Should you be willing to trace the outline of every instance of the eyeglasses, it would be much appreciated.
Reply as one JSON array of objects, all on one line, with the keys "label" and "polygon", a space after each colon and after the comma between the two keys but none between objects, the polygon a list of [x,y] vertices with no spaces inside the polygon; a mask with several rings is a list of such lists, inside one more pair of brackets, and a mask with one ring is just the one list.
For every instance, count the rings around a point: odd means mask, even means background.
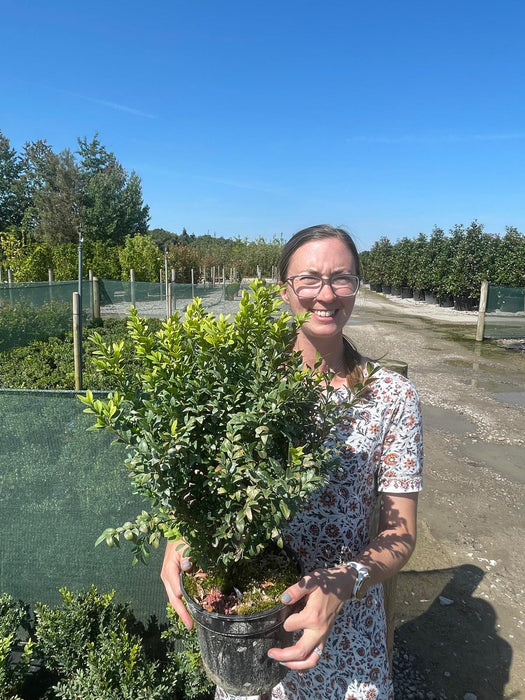
[{"label": "eyeglasses", "polygon": [[329,278],[324,278],[319,276],[306,274],[302,274],[287,278],[286,282],[290,283],[294,292],[298,298],[307,299],[313,299],[320,293],[322,288],[325,284],[329,284],[334,295],[340,297],[352,297],[357,294],[360,284],[359,276],[349,274],[339,274]]}]

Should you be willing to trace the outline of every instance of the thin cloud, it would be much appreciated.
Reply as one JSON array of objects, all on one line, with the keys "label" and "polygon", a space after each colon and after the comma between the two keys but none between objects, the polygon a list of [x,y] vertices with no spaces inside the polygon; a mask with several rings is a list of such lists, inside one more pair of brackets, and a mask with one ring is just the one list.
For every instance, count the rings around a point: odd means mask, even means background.
[{"label": "thin cloud", "polygon": [[427,145],[453,143],[486,142],[521,140],[525,139],[525,132],[510,132],[508,133],[485,133],[463,134],[445,134],[441,135],[421,134],[405,134],[397,136],[388,136],[384,135],[370,136],[357,136],[348,138],[346,143],[371,143],[391,145],[414,144],[422,144]]},{"label": "thin cloud", "polygon": [[127,113],[144,118],[151,119],[157,118],[153,115],[131,107],[110,101],[100,99],[68,91],[64,91],[64,93],[77,98],[96,104]]}]

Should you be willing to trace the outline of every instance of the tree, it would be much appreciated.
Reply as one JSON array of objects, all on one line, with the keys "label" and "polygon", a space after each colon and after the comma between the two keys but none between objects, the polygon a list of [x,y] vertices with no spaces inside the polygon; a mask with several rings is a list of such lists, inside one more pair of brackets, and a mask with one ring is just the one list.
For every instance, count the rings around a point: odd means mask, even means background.
[{"label": "tree", "polygon": [[133,171],[129,177],[113,153],[107,151],[95,135],[89,144],[86,138],[78,140],[80,161],[79,167],[82,183],[82,207],[81,216],[83,232],[86,240],[101,240],[117,245],[123,244],[127,236],[148,233],[149,208],[143,204],[140,178]]},{"label": "tree", "polygon": [[168,264],[170,269],[174,269],[176,273],[176,281],[180,283],[189,283],[192,281],[191,270],[195,270],[195,281],[197,281],[199,266],[199,261],[197,253],[191,246],[180,244],[176,245],[172,243],[168,249]]},{"label": "tree", "polygon": [[409,270],[415,242],[407,237],[403,237],[400,241],[396,242],[392,248],[391,281],[392,285],[398,288],[409,285]]},{"label": "tree", "polygon": [[507,226],[505,235],[498,240],[495,253],[495,262],[492,275],[488,280],[494,284],[503,285],[507,285],[515,287],[525,287],[525,235],[522,234],[514,227]]},{"label": "tree", "polygon": [[159,250],[149,236],[145,235],[127,236],[123,249],[119,249],[119,255],[123,279],[129,279],[130,275],[129,270],[134,268],[137,281],[147,281],[152,282],[158,280],[158,276],[162,263],[162,258]]},{"label": "tree", "polygon": [[38,196],[43,190],[52,177],[54,160],[55,156],[50,145],[44,140],[39,140],[32,142],[26,142],[22,156],[23,169],[22,180],[23,193],[26,199],[27,205],[24,212],[21,228],[26,241],[32,240],[39,223],[39,213],[36,203]]},{"label": "tree", "polygon": [[0,231],[4,231],[11,227],[18,227],[22,222],[25,204],[25,200],[22,196],[22,187],[21,178],[23,166],[21,159],[17,154],[15,149],[11,148],[10,141],[0,132]]},{"label": "tree", "polygon": [[47,168],[45,184],[34,193],[34,213],[36,221],[35,236],[38,240],[54,245],[78,242],[80,230],[80,212],[82,201],[82,183],[79,170],[77,166],[73,155],[68,148],[58,154],[48,153]]}]

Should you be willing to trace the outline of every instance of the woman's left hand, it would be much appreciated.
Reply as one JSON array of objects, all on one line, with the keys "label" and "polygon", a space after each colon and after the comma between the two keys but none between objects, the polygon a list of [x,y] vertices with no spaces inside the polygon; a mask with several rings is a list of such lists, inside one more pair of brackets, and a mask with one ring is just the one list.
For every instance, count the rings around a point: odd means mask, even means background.
[{"label": "woman's left hand", "polygon": [[303,630],[303,634],[293,646],[284,648],[271,648],[268,653],[271,658],[295,670],[307,670],[313,668],[321,657],[325,642],[329,635],[335,620],[345,601],[350,597],[355,577],[352,571],[345,567],[315,570],[301,579],[298,583],[288,588],[282,595],[283,604],[292,604],[305,598],[305,606],[300,612],[290,615],[284,622],[284,629],[291,632]]}]

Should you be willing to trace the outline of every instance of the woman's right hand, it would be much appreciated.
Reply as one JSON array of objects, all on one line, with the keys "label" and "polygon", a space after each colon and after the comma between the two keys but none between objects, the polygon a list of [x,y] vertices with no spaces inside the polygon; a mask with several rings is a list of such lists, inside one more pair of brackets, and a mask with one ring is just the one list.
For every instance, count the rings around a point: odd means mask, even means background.
[{"label": "woman's right hand", "polygon": [[161,578],[164,584],[168,597],[170,603],[188,629],[192,629],[193,625],[193,620],[182,600],[182,593],[180,583],[180,572],[189,570],[192,565],[188,557],[182,555],[187,553],[188,549],[183,540],[176,541],[168,541],[166,547],[163,564],[161,571]]}]

